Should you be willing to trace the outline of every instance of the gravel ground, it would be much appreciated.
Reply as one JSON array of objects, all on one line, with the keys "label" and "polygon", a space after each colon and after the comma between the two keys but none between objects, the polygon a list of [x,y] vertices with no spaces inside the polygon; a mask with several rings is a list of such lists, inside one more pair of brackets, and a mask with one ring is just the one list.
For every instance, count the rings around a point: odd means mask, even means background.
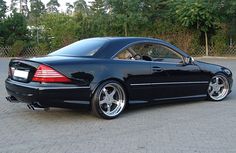
[{"label": "gravel ground", "polygon": [[[74,110],[54,108],[47,112],[40,110],[32,111],[26,108],[26,104],[14,104],[8,103],[5,99],[6,94],[4,85],[4,81],[7,75],[7,67],[9,60],[2,58],[0,61],[0,84],[2,88],[0,92],[0,152],[18,153],[38,153],[78,153],[151,153],[236,153],[236,95],[235,84],[231,94],[222,102],[198,101],[193,101],[178,103],[151,105],[153,106],[132,107],[124,112],[119,118],[112,120],[105,120],[94,117],[91,113],[86,110]],[[236,59],[204,58],[202,60],[223,65],[228,67],[236,74]]]}]

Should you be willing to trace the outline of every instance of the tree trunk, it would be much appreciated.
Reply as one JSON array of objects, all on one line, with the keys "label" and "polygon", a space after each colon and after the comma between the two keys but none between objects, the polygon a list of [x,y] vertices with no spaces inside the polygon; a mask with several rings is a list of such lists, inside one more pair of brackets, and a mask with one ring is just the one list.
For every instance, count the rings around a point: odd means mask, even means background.
[{"label": "tree trunk", "polygon": [[125,37],[126,36],[128,36],[127,23],[125,21],[124,26]]},{"label": "tree trunk", "polygon": [[20,0],[20,13],[23,14],[22,7],[22,0]]},{"label": "tree trunk", "polygon": [[209,54],[208,41],[208,36],[206,31],[205,33],[205,44],[206,56],[210,55]]},{"label": "tree trunk", "polygon": [[230,35],[230,47],[234,46],[233,45],[233,42],[232,35]]}]

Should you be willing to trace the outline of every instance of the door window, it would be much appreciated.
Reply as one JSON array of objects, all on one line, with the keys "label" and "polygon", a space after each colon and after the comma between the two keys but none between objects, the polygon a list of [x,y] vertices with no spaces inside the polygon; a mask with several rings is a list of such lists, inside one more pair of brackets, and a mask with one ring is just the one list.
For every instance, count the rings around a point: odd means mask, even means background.
[{"label": "door window", "polygon": [[150,61],[150,58],[153,61],[172,62],[175,63],[179,63],[183,62],[182,56],[170,48],[166,46],[159,44],[138,44],[131,47],[130,48],[137,54],[141,56],[143,60],[147,60],[146,59]]}]

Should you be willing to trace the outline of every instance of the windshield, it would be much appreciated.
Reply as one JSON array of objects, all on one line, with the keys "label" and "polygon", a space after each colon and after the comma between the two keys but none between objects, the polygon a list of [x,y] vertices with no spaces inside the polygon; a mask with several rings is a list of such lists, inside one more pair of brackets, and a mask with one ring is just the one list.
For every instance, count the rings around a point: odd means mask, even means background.
[{"label": "windshield", "polygon": [[74,56],[92,56],[105,44],[106,40],[107,39],[103,39],[94,38],[90,39],[86,39],[78,41],[60,49],[56,51],[49,54],[50,55],[57,55]]}]

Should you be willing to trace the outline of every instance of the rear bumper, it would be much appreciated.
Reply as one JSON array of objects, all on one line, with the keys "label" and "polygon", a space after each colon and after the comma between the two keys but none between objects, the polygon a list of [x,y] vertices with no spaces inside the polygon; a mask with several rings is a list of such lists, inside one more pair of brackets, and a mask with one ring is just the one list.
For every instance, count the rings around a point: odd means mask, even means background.
[{"label": "rear bumper", "polygon": [[70,103],[77,104],[89,104],[90,100],[91,91],[89,86],[78,86],[73,84],[51,83],[39,83],[35,82],[25,83],[18,82],[8,78],[5,82],[5,86],[7,91],[9,95],[15,97],[18,101],[30,104],[38,103],[42,105],[43,106],[54,106],[54,105]]}]

